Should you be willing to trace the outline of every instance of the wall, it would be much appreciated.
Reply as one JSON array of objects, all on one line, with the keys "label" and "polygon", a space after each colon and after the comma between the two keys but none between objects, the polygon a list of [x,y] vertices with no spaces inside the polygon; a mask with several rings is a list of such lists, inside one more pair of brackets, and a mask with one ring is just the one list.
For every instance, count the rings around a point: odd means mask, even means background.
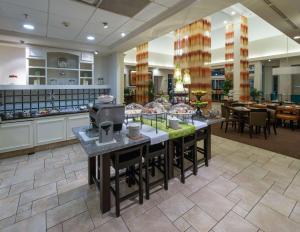
[{"label": "wall", "polygon": [[98,78],[103,78],[104,82],[104,84],[108,84],[108,68],[107,70],[108,62],[108,57],[106,56],[95,55],[94,58],[94,76],[95,84],[98,84]]},{"label": "wall", "polygon": [[[26,55],[25,48],[10,46],[4,45],[0,45],[0,84],[14,84],[25,85],[26,83]],[[19,77],[17,78],[10,78],[8,77],[12,74],[16,75]]]}]

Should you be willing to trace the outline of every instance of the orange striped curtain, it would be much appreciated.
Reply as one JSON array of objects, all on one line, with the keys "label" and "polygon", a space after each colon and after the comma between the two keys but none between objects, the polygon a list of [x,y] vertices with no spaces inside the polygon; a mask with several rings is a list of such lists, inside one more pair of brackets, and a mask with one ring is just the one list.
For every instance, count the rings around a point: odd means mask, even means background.
[{"label": "orange striped curtain", "polygon": [[228,80],[233,80],[234,66],[233,59],[234,61],[234,26],[231,22],[230,24],[227,24],[225,28],[225,79]]},{"label": "orange striped curtain", "polygon": [[148,88],[149,84],[148,65],[148,42],[147,42],[137,46],[136,59],[136,102],[140,104],[144,104],[148,102]]},{"label": "orange striped curtain", "polygon": [[240,32],[241,30],[240,37],[240,101],[249,101],[250,99],[250,86],[249,81],[248,60],[248,21],[247,17],[241,16],[241,21]]},{"label": "orange striped curtain", "polygon": [[201,19],[183,27],[175,31],[174,56],[174,66],[179,65],[183,73],[184,69],[188,69],[190,73],[191,79],[191,91],[196,90],[200,90],[207,91],[207,93],[202,99],[209,102],[209,106],[211,106],[211,70],[210,66],[211,60],[211,39],[210,35],[211,31],[211,22],[205,19]]}]

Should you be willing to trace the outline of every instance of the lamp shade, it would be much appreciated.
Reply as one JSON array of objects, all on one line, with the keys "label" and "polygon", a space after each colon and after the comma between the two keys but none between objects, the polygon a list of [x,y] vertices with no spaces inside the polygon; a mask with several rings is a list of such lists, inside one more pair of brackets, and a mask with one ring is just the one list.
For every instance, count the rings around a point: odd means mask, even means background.
[{"label": "lamp shade", "polygon": [[175,87],[174,91],[177,92],[184,92],[185,90],[182,82],[181,81],[177,81],[175,85]]},{"label": "lamp shade", "polygon": [[189,73],[189,71],[187,68],[184,72],[183,80],[183,84],[190,85],[191,83],[191,77]]},{"label": "lamp shade", "polygon": [[181,70],[179,66],[177,64],[174,71],[174,77],[176,80],[180,80],[181,78]]}]

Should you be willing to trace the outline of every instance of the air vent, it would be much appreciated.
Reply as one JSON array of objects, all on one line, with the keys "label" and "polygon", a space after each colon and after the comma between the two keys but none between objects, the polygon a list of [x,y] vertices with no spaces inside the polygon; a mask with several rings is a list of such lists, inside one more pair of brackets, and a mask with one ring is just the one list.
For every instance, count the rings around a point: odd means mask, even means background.
[{"label": "air vent", "polygon": [[278,8],[269,0],[264,0],[265,3],[274,11],[284,20],[294,29],[299,29],[297,25],[292,22],[282,11]]}]

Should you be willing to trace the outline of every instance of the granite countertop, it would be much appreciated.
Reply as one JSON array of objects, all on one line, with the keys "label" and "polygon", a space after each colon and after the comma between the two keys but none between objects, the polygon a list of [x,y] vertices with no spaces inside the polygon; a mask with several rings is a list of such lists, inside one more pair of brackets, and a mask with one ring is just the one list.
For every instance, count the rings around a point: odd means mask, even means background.
[{"label": "granite countertop", "polygon": [[87,141],[83,140],[79,132],[84,132],[90,127],[88,126],[84,126],[82,127],[73,128],[73,131],[76,137],[80,140],[81,144],[88,156],[88,157],[92,157],[106,154],[115,151],[146,143],[150,142],[150,139],[146,136],[142,135],[140,139],[136,140],[131,140],[133,139],[128,138],[124,131],[116,132],[114,134],[114,139],[117,141],[114,143],[102,145],[97,145],[96,142],[98,140]]}]

